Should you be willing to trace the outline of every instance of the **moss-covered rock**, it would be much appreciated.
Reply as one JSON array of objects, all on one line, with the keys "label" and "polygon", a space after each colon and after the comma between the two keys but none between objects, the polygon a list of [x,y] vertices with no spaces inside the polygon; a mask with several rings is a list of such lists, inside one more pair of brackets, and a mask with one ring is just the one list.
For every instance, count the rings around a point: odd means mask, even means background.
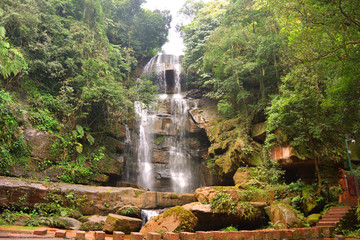
[{"label": "moss-covered rock", "polygon": [[306,219],[302,214],[297,211],[291,206],[285,203],[281,202],[273,202],[270,207],[270,212],[269,210],[270,215],[269,217],[272,223],[275,224],[280,225],[281,228],[290,228],[303,227],[308,226],[307,220]]},{"label": "moss-covered rock", "polygon": [[105,224],[103,228],[103,231],[110,233],[111,233],[115,231],[121,231],[127,234],[131,233],[132,232],[138,232],[140,229],[142,224],[142,220],[135,218],[128,217],[115,214],[109,214],[106,219]]},{"label": "moss-covered rock", "polygon": [[232,198],[235,203],[240,201],[247,202],[264,202],[265,204],[269,204],[273,202],[276,198],[276,196],[280,195],[284,190],[283,188],[267,188],[265,189],[259,188],[239,189],[238,187],[232,186],[225,187],[221,186],[216,186],[212,187],[205,187],[197,189],[194,193],[199,202],[211,202],[215,196],[216,196],[220,193],[225,193],[229,194]]},{"label": "moss-covered rock", "polygon": [[163,213],[156,217],[150,219],[139,232],[145,235],[150,232],[189,232],[194,231],[194,229],[197,224],[198,220],[196,216],[192,212],[181,207],[179,206],[167,210]]},{"label": "moss-covered rock", "polygon": [[137,218],[141,218],[141,211],[139,207],[127,205],[120,208],[116,211],[116,214],[125,216]]},{"label": "moss-covered rock", "polygon": [[308,216],[307,219],[308,222],[310,226],[315,226],[317,222],[319,222],[321,218],[321,214],[312,214]]},{"label": "moss-covered rock", "polygon": [[210,127],[206,130],[211,144],[208,151],[209,157],[215,159],[216,169],[219,176],[219,180],[224,183],[231,181],[234,174],[239,167],[247,164],[254,165],[260,164],[263,161],[260,154],[261,150],[261,145],[255,142],[247,133],[246,127],[241,123],[239,119],[232,119],[226,120],[222,119],[222,120],[213,121],[209,123]]}]

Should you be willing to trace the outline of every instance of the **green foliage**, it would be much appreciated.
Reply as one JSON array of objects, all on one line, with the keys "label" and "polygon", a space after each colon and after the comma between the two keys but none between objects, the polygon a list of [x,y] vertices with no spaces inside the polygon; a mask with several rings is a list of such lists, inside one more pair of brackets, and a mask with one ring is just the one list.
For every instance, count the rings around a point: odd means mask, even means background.
[{"label": "green foliage", "polygon": [[27,157],[29,153],[25,145],[22,132],[20,128],[22,125],[21,120],[22,116],[21,109],[18,104],[14,102],[13,97],[9,94],[10,93],[0,89],[0,174],[7,175],[9,167],[16,163],[22,163],[23,159]]},{"label": "green foliage", "polygon": [[[18,75],[22,73],[26,73],[28,67],[25,59],[22,53],[17,49],[11,46],[6,37],[6,31],[4,27],[0,25],[0,74],[2,78],[11,82],[10,76],[16,77]],[[0,17],[2,17],[3,13],[0,8]]]},{"label": "green foliage", "polygon": [[235,209],[236,205],[232,198],[229,194],[222,192],[220,192],[214,197],[210,203],[212,211],[216,213],[225,213],[229,215],[231,215],[235,214]]},{"label": "green foliage", "polygon": [[195,226],[196,226],[197,220],[193,213],[190,211],[183,208],[179,206],[176,206],[165,211],[162,216],[165,218],[174,214],[176,217],[176,218],[180,220],[180,224],[179,225],[174,231],[175,233],[186,232],[191,232],[193,231]]},{"label": "green foliage", "polygon": [[[156,89],[150,81],[134,82],[134,74],[138,61],[159,50],[166,40],[170,25],[171,17],[168,11],[154,11],[146,10],[141,7],[143,0],[129,0],[103,1],[95,0],[77,1],[73,0],[31,1],[15,0],[0,2],[0,88],[2,100],[0,121],[5,130],[0,131],[0,157],[1,173],[6,174],[13,163],[11,159],[15,153],[20,161],[24,155],[28,155],[22,140],[21,128],[25,125],[57,136],[52,152],[53,157],[61,160],[61,179],[68,182],[86,182],[98,170],[95,163],[104,158],[104,153],[97,153],[102,147],[101,141],[106,125],[113,119],[126,120],[131,117],[134,101],[140,100],[146,103],[152,102]],[[15,92],[17,101],[4,92],[3,88]],[[92,167],[84,167],[88,162]],[[21,110],[20,105],[25,106]]]},{"label": "green foliage", "polygon": [[225,228],[219,230],[221,231],[239,231],[238,228],[232,225]]},{"label": "green foliage", "polygon": [[274,185],[283,183],[284,173],[285,175],[285,170],[281,169],[278,163],[276,162],[274,163],[269,160],[265,160],[263,164],[259,166],[254,169],[254,179],[258,181],[259,182],[269,185]]},{"label": "green foliage", "polygon": [[160,145],[163,141],[165,138],[165,136],[160,136],[155,139],[155,143],[156,145]]},{"label": "green foliage", "polygon": [[129,207],[127,208],[126,208],[120,211],[120,215],[128,216],[132,217],[130,216],[136,216],[137,210],[137,208],[135,207]]}]

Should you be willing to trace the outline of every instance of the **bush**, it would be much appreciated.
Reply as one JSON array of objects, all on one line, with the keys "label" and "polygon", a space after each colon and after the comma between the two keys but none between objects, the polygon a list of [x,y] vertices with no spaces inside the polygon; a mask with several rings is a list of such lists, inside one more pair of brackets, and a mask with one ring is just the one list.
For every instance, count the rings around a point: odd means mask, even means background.
[{"label": "bush", "polygon": [[234,202],[232,198],[229,194],[221,192],[216,195],[210,203],[212,211],[215,213],[225,213],[229,215],[235,214],[235,208],[236,204]]}]

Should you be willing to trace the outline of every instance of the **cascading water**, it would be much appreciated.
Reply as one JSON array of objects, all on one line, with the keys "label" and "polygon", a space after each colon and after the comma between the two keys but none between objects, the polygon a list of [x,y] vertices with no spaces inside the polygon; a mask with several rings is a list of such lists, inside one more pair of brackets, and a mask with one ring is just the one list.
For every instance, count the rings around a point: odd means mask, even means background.
[{"label": "cascading water", "polygon": [[151,144],[151,129],[153,129],[154,119],[155,115],[150,113],[148,108],[142,103],[137,101],[135,104],[135,111],[139,119],[140,124],[139,127],[138,153],[137,160],[139,171],[137,182],[140,186],[150,189],[152,189],[153,183],[153,170],[151,162],[152,151]]},{"label": "cascading water", "polygon": [[189,135],[186,130],[188,126],[189,116],[188,112],[190,108],[188,99],[184,99],[181,87],[181,64],[179,56],[165,55],[160,55],[151,59],[148,64],[144,67],[144,74],[153,80],[157,84],[159,89],[158,104],[158,109],[149,109],[143,104],[139,102],[135,102],[135,110],[139,124],[139,132],[137,154],[137,174],[138,172],[137,184],[154,191],[169,191],[182,193],[187,192],[193,192],[199,185],[197,168],[190,153]]}]

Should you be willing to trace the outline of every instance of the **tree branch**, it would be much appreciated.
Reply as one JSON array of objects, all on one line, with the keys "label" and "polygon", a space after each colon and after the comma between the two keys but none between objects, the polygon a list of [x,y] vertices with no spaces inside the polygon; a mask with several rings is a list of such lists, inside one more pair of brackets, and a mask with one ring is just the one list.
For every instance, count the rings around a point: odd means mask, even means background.
[{"label": "tree branch", "polygon": [[343,11],[342,6],[341,8],[342,0],[340,0],[339,3],[338,7],[339,7],[340,12],[349,20],[359,27],[360,27],[360,22],[357,20],[351,17]]}]

